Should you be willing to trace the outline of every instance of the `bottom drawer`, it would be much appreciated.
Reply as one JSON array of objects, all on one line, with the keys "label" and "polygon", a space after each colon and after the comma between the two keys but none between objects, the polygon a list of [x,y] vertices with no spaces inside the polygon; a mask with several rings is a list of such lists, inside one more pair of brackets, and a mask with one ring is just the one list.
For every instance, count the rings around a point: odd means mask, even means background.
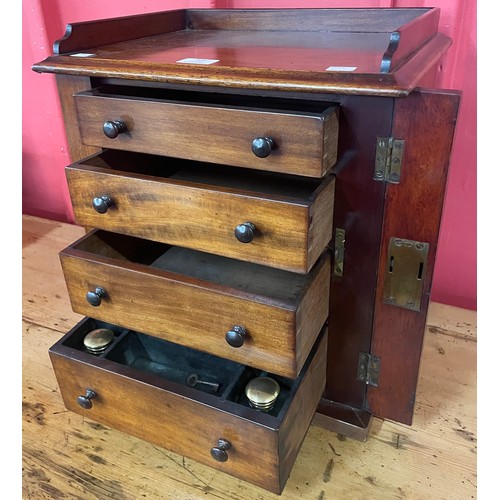
[{"label": "bottom drawer", "polygon": [[[278,494],[282,492],[325,386],[327,333],[324,328],[299,376],[294,380],[281,377],[147,335],[127,330],[86,317],[48,351],[66,407],[70,410],[200,462]],[[280,392],[272,408],[266,412],[251,407],[243,389],[252,378],[268,375],[279,383]],[[90,331],[104,326],[114,332],[113,342],[100,354],[92,354],[86,351],[83,340]]]}]

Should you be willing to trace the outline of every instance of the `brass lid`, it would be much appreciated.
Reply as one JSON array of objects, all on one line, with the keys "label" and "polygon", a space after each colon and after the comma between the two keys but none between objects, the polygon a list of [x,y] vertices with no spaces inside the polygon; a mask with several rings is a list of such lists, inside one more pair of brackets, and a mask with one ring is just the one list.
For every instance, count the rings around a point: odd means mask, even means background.
[{"label": "brass lid", "polygon": [[245,389],[245,393],[251,405],[252,406],[258,409],[267,410],[271,408],[275,402],[280,392],[280,386],[275,380],[269,377],[258,377],[251,380],[248,383]]},{"label": "brass lid", "polygon": [[93,330],[86,335],[83,341],[85,347],[89,352],[94,353],[99,353],[103,351],[112,343],[114,339],[114,335],[113,331],[105,328],[100,328]]}]

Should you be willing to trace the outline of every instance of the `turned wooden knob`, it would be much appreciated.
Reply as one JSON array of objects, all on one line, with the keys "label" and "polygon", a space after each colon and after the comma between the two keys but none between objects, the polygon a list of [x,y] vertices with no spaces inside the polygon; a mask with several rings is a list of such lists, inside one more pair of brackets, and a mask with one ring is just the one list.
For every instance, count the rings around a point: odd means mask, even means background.
[{"label": "turned wooden knob", "polygon": [[103,214],[107,212],[109,207],[113,205],[114,203],[112,199],[108,196],[104,195],[99,197],[95,197],[92,201],[92,205],[95,211],[96,211],[101,214]]},{"label": "turned wooden knob", "polygon": [[229,330],[226,334],[225,338],[228,344],[233,347],[237,348],[241,347],[244,343],[246,335],[246,330],[244,327],[235,325],[231,330]]},{"label": "turned wooden knob", "polygon": [[271,152],[274,147],[274,142],[272,138],[266,137],[256,137],[252,142],[252,151],[257,157],[262,158],[269,156]]},{"label": "turned wooden knob", "polygon": [[231,443],[226,440],[222,439],[219,439],[218,442],[217,447],[213,447],[211,450],[211,456],[216,460],[220,462],[225,462],[229,459],[228,455],[226,451],[227,450],[231,448]]},{"label": "turned wooden knob", "polygon": [[234,233],[236,238],[243,243],[250,243],[253,239],[256,231],[256,227],[253,223],[249,222],[245,222],[236,226]]},{"label": "turned wooden knob", "polygon": [[88,409],[92,408],[93,404],[91,400],[95,398],[97,396],[96,392],[92,390],[87,388],[86,391],[85,396],[80,395],[77,399],[78,404],[84,409]]},{"label": "turned wooden knob", "polygon": [[121,121],[117,120],[112,120],[104,122],[103,127],[103,131],[106,136],[111,139],[118,137],[118,135],[126,131],[127,129],[125,123]]},{"label": "turned wooden knob", "polygon": [[106,297],[107,293],[105,289],[101,287],[95,287],[97,288],[93,291],[88,291],[86,295],[86,299],[89,304],[95,307],[99,306],[100,305],[103,298]]}]

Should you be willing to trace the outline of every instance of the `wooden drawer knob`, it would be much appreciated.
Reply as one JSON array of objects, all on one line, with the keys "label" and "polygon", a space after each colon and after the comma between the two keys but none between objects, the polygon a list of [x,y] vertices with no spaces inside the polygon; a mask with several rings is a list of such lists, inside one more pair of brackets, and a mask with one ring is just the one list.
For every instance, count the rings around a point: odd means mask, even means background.
[{"label": "wooden drawer knob", "polygon": [[125,123],[121,121],[117,120],[110,120],[103,123],[103,131],[106,136],[111,139],[115,139],[119,135],[127,130]]},{"label": "wooden drawer knob", "polygon": [[262,158],[269,156],[271,152],[274,148],[274,142],[272,138],[266,137],[256,137],[252,142],[252,151],[257,157]]},{"label": "wooden drawer knob", "polygon": [[92,401],[90,400],[95,399],[97,395],[96,392],[92,390],[87,388],[86,391],[85,396],[80,395],[79,397],[78,395],[77,401],[80,406],[85,409],[91,409],[93,405]]},{"label": "wooden drawer knob", "polygon": [[108,196],[104,195],[100,197],[95,197],[92,201],[92,205],[95,211],[101,214],[103,214],[107,212],[109,207],[113,205],[114,203],[112,199]]},{"label": "wooden drawer knob", "polygon": [[233,347],[237,348],[241,347],[244,343],[246,335],[246,329],[241,326],[235,326],[227,332],[225,336],[227,343]]},{"label": "wooden drawer knob", "polygon": [[226,440],[222,439],[220,439],[219,438],[217,447],[213,447],[211,450],[211,456],[216,460],[220,462],[226,462],[228,459],[228,455],[226,451],[227,450],[231,448],[231,443]]},{"label": "wooden drawer knob", "polygon": [[99,306],[101,303],[102,299],[106,297],[107,293],[105,289],[101,287],[96,287],[95,291],[91,291],[87,292],[86,297],[87,302],[91,305],[95,307]]},{"label": "wooden drawer knob", "polygon": [[256,231],[256,227],[253,223],[249,222],[245,222],[236,226],[234,233],[236,237],[240,242],[245,243],[250,243],[253,239]]}]

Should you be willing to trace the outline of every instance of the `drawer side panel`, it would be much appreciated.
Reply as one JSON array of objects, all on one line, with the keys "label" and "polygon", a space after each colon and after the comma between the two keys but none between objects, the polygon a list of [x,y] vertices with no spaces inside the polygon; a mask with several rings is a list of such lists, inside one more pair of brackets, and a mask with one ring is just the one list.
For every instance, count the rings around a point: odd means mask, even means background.
[{"label": "drawer side panel", "polygon": [[328,115],[325,119],[325,125],[323,149],[323,173],[326,174],[335,164],[337,160],[338,150],[339,121],[338,116],[338,108],[336,111]]},{"label": "drawer side panel", "polygon": [[315,278],[311,285],[306,291],[302,300],[297,310],[297,353],[298,365],[302,366],[305,362],[320,332],[328,317],[329,309],[331,260],[329,254],[323,259],[320,270],[314,270],[313,272],[317,273]]},{"label": "drawer side panel", "polygon": [[327,334],[324,334],[309,367],[285,417],[280,428],[279,437],[280,487],[283,490],[315,413],[319,401],[325,387],[326,375]]},{"label": "drawer side panel", "polygon": [[333,236],[333,223],[335,190],[335,185],[336,181],[334,176],[330,176],[328,181],[315,200],[310,211],[310,217],[311,223],[309,228],[308,243],[308,267],[311,267],[317,260],[331,241]]}]

